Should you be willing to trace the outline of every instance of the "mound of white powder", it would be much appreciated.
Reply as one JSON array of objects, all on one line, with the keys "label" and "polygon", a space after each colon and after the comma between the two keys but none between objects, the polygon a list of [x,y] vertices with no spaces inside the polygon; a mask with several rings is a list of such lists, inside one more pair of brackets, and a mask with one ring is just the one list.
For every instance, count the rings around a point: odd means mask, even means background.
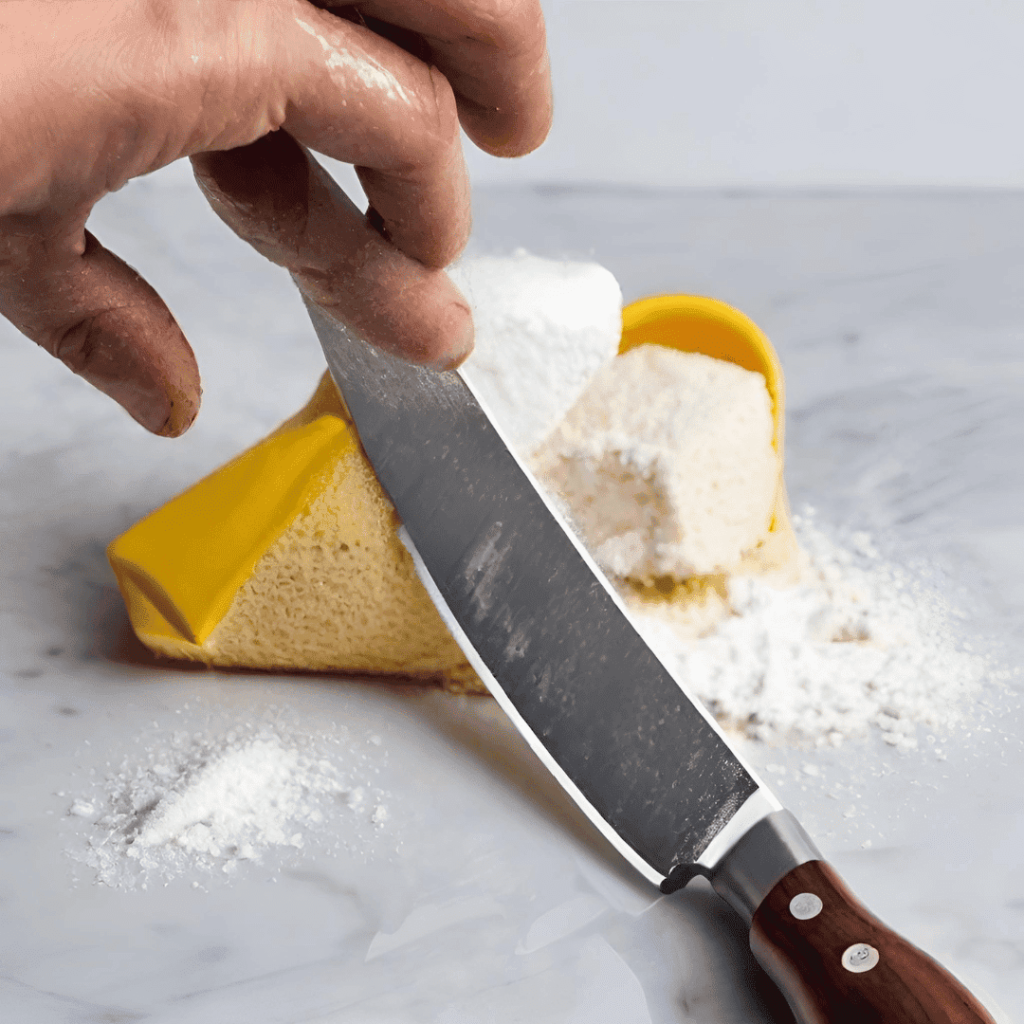
[{"label": "mound of white powder", "polygon": [[[330,818],[334,832],[347,831],[356,846],[389,818],[384,797],[372,783],[367,760],[347,755],[339,764],[320,737],[317,742],[264,725],[257,730],[237,729],[213,735],[178,732],[146,737],[142,757],[126,758],[87,794],[74,798],[68,813],[80,821],[79,844],[70,851],[73,858],[93,869],[97,882],[124,889],[195,873],[233,873],[245,862],[259,863],[268,853],[303,849],[308,834],[318,832]],[[339,816],[349,825],[339,831]]]},{"label": "mound of white powder", "polygon": [[816,525],[813,509],[793,519],[804,557],[798,584],[783,587],[768,577],[735,577],[728,580],[724,598],[713,591],[696,611],[648,602],[636,605],[635,619],[642,632],[688,689],[699,697],[725,727],[769,744],[837,745],[877,729],[888,743],[904,751],[916,749],[922,733],[945,732],[959,723],[985,678],[996,671],[988,658],[971,650],[962,637],[961,615],[925,576],[884,560],[867,534],[854,533],[845,545],[835,541]]},{"label": "mound of white powder", "polygon": [[473,307],[477,346],[462,371],[512,444],[524,452],[530,452],[568,411],[599,368],[615,358],[621,336],[622,294],[617,281],[608,270],[598,264],[544,259],[519,250],[511,256],[481,256],[462,260],[447,271]]}]

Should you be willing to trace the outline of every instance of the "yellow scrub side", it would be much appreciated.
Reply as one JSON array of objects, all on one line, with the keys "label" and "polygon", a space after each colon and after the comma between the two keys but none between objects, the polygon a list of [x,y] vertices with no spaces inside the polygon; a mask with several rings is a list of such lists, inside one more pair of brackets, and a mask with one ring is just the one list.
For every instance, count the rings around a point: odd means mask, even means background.
[{"label": "yellow scrub side", "polygon": [[308,405],[264,440],[133,526],[107,549],[135,632],[156,654],[222,666],[412,676],[436,680],[460,691],[483,690],[416,576],[411,558],[398,539],[396,516],[364,456],[332,382],[325,376]]}]

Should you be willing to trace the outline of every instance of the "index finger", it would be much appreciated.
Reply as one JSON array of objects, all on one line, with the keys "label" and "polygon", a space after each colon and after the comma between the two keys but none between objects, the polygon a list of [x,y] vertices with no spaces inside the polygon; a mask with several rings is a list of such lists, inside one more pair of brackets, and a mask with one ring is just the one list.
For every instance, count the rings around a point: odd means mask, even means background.
[{"label": "index finger", "polygon": [[[550,128],[552,116],[551,80],[544,19],[539,0],[372,0],[356,5],[360,14],[418,34],[429,47],[431,59],[453,87],[462,124],[472,141],[496,156],[522,156],[542,144]],[[352,6],[340,0],[321,0],[323,6],[335,9]]]}]

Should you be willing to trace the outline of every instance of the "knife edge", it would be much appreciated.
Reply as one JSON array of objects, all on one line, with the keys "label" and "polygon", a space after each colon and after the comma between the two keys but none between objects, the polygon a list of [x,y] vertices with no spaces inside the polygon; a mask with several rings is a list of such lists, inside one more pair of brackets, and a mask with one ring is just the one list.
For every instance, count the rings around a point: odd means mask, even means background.
[{"label": "knife edge", "polygon": [[[416,573],[444,622],[466,657],[504,713],[511,719],[534,753],[591,822],[613,846],[639,873],[656,886],[662,887],[668,876],[647,862],[634,848],[624,841],[614,827],[602,816],[543,744],[494,677],[458,622],[430,574],[407,530],[402,525],[397,534],[412,558]],[[698,859],[695,874],[711,874],[720,864],[724,856],[753,826],[773,813],[783,810],[782,804],[769,788],[759,783],[757,788],[724,823],[711,840]]]}]

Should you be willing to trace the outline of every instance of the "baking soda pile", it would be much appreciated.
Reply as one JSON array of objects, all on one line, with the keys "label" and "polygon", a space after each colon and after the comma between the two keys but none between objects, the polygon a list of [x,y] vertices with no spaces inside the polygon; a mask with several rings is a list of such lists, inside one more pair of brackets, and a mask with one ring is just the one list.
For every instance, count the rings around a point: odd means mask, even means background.
[{"label": "baking soda pile", "polygon": [[345,816],[350,845],[359,845],[387,822],[388,814],[383,795],[372,785],[370,760],[346,750],[344,770],[322,740],[293,735],[265,725],[255,730],[232,730],[213,736],[183,732],[145,738],[143,758],[127,758],[94,787],[94,792],[75,798],[69,811],[86,829],[70,856],[93,869],[97,881],[120,889],[142,887],[192,872],[233,874],[244,862],[260,862],[269,852],[285,853],[305,847],[306,839],[332,818]]},{"label": "baking soda pile", "polygon": [[944,756],[937,736],[961,722],[985,678],[997,673],[988,657],[974,652],[959,638],[963,618],[925,576],[883,560],[866,533],[853,533],[845,545],[830,539],[816,524],[812,509],[793,519],[804,558],[796,585],[781,586],[762,576],[730,578],[715,624],[696,637],[666,611],[646,610],[637,617],[643,633],[690,690],[699,696],[724,726],[761,742],[833,747],[877,729],[888,743],[902,751],[917,749],[923,732],[937,757]]}]

